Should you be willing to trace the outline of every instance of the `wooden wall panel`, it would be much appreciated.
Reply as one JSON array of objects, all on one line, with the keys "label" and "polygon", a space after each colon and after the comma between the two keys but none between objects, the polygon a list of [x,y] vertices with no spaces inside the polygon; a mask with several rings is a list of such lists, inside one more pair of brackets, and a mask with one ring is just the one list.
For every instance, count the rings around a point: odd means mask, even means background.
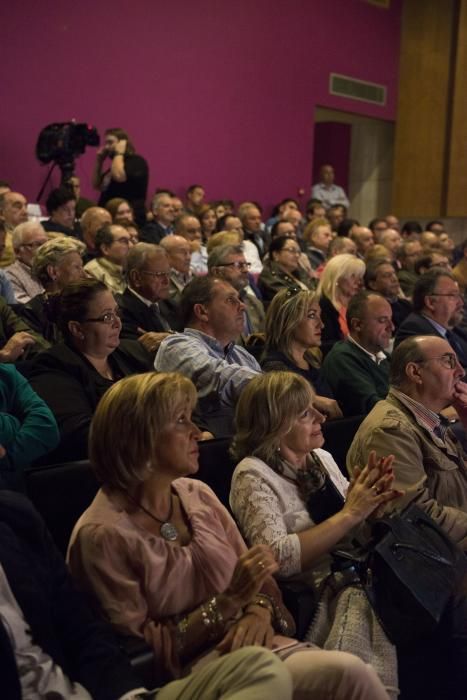
[{"label": "wooden wall panel", "polygon": [[462,216],[467,216],[467,0],[460,1],[458,29],[454,87],[453,94],[451,137],[449,147],[449,159],[447,173],[447,216],[457,217]]},{"label": "wooden wall panel", "polygon": [[393,210],[398,216],[431,217],[440,216],[443,200],[443,183],[446,161],[447,104],[450,87],[449,83],[452,41],[452,27],[456,0],[405,0],[403,9],[400,66],[399,97],[395,144],[393,194]]}]

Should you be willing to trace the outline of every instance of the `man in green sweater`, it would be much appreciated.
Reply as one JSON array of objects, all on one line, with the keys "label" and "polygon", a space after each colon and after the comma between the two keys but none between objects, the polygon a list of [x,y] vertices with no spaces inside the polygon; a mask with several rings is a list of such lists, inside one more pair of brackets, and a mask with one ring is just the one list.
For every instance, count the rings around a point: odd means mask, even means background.
[{"label": "man in green sweater", "polygon": [[361,291],[350,301],[347,311],[347,321],[350,335],[346,339],[335,344],[324,360],[322,372],[343,412],[344,416],[366,415],[379,400],[386,398],[389,388],[389,364],[385,349],[389,346],[394,327],[392,320],[392,312],[390,304],[377,292]]}]

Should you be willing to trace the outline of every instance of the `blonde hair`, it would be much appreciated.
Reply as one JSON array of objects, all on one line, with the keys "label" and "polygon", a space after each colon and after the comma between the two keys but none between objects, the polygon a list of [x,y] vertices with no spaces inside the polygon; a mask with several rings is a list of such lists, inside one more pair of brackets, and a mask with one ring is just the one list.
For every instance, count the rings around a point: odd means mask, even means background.
[{"label": "blonde hair", "polygon": [[157,461],[157,448],[161,432],[170,421],[174,420],[180,411],[186,407],[193,408],[197,399],[196,389],[189,379],[177,373],[159,373],[151,372],[131,376],[118,381],[105,393],[98,405],[92,420],[89,437],[89,456],[99,480],[111,488],[129,491],[133,491],[150,476]]},{"label": "blonde hair", "polygon": [[311,243],[313,235],[314,235],[319,227],[325,226],[331,230],[331,226],[328,220],[324,218],[317,218],[312,219],[306,226],[303,232],[303,238],[306,243]]},{"label": "blonde hair", "polygon": [[86,249],[85,244],[77,239],[67,236],[59,236],[48,241],[39,247],[34,258],[32,269],[32,274],[42,283],[44,287],[51,281],[47,270],[48,265],[58,265],[64,257],[70,253],[75,252],[82,256]]},{"label": "blonde hair", "polygon": [[222,245],[231,245],[233,246],[240,245],[242,241],[241,235],[233,231],[222,231],[216,233],[211,236],[207,243],[206,247],[208,255],[215,247]]},{"label": "blonde hair", "polygon": [[257,376],[250,381],[243,390],[237,403],[235,418],[236,433],[232,443],[231,454],[238,461],[249,455],[258,457],[271,466],[275,466],[278,461],[278,450],[281,440],[292,428],[295,421],[313,402],[315,395],[308,381],[299,375],[291,372],[274,371]]},{"label": "blonde hair", "polygon": [[391,259],[390,256],[390,252],[384,245],[380,244],[376,244],[376,245],[370,248],[365,255],[365,262],[372,261],[376,259],[387,259],[390,263]]},{"label": "blonde hair", "polygon": [[306,316],[310,307],[314,303],[319,304],[319,298],[316,292],[306,290],[293,293],[290,289],[281,289],[274,297],[269,306],[266,314],[265,327],[266,340],[265,347],[265,355],[271,350],[277,350],[283,353],[291,359],[289,352],[290,347],[294,334],[296,328]]},{"label": "blonde hair", "polygon": [[354,255],[345,253],[336,255],[328,261],[322,273],[318,287],[316,292],[319,297],[324,296],[328,298],[337,310],[339,307],[339,302],[337,298],[338,284],[339,280],[354,274],[362,278],[365,272],[365,263]]}]

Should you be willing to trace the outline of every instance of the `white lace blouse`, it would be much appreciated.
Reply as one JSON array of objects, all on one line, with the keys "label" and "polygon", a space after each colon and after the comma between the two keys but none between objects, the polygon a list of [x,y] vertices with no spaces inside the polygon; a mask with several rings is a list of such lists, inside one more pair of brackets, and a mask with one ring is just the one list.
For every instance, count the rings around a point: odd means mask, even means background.
[{"label": "white lace blouse", "polygon": [[[316,561],[312,571],[302,573],[300,541],[296,533],[306,530],[314,525],[295,484],[279,475],[264,462],[256,457],[246,457],[237,466],[233,474],[230,495],[230,505],[244,537],[250,546],[257,544],[266,544],[271,547],[279,565],[278,578],[305,578],[316,586],[329,572],[330,559],[327,555]],[[339,469],[331,454],[321,448],[315,451],[337,489],[345,497],[348,487],[348,482]]]}]

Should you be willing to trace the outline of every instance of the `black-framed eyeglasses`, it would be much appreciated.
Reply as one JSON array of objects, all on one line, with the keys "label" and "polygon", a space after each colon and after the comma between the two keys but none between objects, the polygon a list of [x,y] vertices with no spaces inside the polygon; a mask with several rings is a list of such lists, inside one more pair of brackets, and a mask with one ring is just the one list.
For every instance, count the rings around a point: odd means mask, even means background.
[{"label": "black-framed eyeglasses", "polygon": [[427,296],[441,296],[455,298],[463,298],[463,294],[460,292],[454,292],[450,293],[432,293]]},{"label": "black-framed eyeglasses", "polygon": [[251,263],[247,262],[235,261],[234,262],[218,264],[217,267],[232,267],[238,270],[249,270],[251,267]]},{"label": "black-framed eyeglasses", "polygon": [[121,319],[122,315],[122,311],[119,307],[114,311],[110,311],[106,312],[99,317],[82,319],[84,320],[81,322],[90,322],[103,323],[107,325],[113,324]]},{"label": "black-framed eyeglasses", "polygon": [[455,369],[459,362],[456,353],[445,353],[443,355],[431,358],[426,358],[423,360],[413,362],[416,364],[423,364],[429,361],[435,360],[441,362],[442,366],[448,369]]},{"label": "black-framed eyeglasses", "polygon": [[169,272],[142,270],[140,270],[140,273],[148,275],[155,278],[164,278],[168,280],[170,279],[170,274]]}]

